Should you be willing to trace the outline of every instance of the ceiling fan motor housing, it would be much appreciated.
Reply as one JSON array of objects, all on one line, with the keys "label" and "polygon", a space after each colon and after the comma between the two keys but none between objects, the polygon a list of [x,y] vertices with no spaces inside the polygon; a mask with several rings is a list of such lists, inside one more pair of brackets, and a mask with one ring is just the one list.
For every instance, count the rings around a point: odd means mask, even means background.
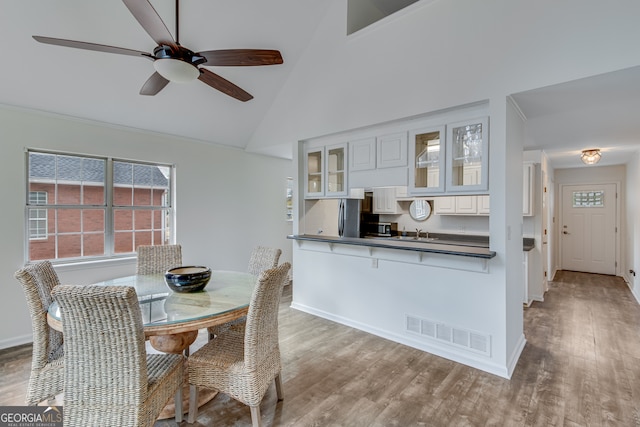
[{"label": "ceiling fan motor housing", "polygon": [[181,60],[195,66],[206,62],[206,58],[197,55],[192,51],[177,44],[177,49],[168,45],[158,45],[154,50],[154,55],[155,59],[170,59]]}]

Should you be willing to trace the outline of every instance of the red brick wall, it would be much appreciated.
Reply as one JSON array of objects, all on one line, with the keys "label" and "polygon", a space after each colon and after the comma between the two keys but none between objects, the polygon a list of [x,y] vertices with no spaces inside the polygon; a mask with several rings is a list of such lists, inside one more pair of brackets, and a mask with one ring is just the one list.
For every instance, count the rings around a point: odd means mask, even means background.
[{"label": "red brick wall", "polygon": [[[100,209],[58,209],[56,218],[56,209],[49,209],[47,214],[48,234],[47,239],[37,240],[29,240],[29,260],[56,259],[55,247],[56,243],[55,234],[57,221],[58,237],[57,241],[58,251],[57,258],[67,258],[85,256],[97,256],[104,255],[104,236],[105,224],[104,211]],[[115,253],[128,253],[135,252],[136,247],[143,244],[152,244],[152,226],[157,230],[162,230],[163,215],[159,211],[139,210],[134,211],[121,209],[114,212],[115,236]],[[58,185],[57,204],[79,205],[82,194],[84,204],[102,204],[104,199],[104,188],[96,186],[84,186],[82,193],[79,185]],[[132,206],[132,199],[136,206],[149,206],[153,200],[153,206],[162,206],[164,190],[135,189],[117,186],[114,190],[114,203],[125,206]],[[48,204],[56,203],[53,184],[30,183],[30,191],[45,191],[48,195]],[[163,244],[161,231],[154,231],[153,244]]]}]

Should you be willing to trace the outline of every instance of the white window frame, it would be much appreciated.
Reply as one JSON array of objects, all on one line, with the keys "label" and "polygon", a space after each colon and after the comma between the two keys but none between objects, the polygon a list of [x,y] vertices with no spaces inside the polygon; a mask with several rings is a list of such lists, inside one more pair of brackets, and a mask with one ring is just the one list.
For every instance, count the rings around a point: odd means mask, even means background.
[{"label": "white window frame", "polygon": [[[98,232],[104,235],[104,253],[99,255],[85,255],[82,248],[80,257],[58,257],[59,252],[58,241],[54,242],[55,250],[55,257],[48,259],[53,263],[71,264],[81,262],[128,258],[135,254],[135,242],[132,252],[115,253],[115,230],[114,212],[119,209],[160,211],[167,213],[163,226],[163,235],[168,237],[168,243],[176,243],[175,231],[176,225],[174,204],[175,200],[175,165],[144,161],[97,156],[65,152],[48,151],[35,149],[26,149],[25,163],[26,177],[25,242],[24,257],[26,262],[36,261],[30,259],[30,243],[38,240],[55,239],[64,234],[55,230],[49,234],[49,219],[55,223],[57,212],[66,209],[89,210],[104,210],[104,232]],[[84,159],[97,159],[105,162],[104,181],[104,202],[100,204],[56,204],[55,195],[48,195],[46,202],[42,204],[30,197],[30,193],[39,192],[39,190],[30,190],[31,183],[49,181],[46,183],[58,185],[57,179],[33,179],[30,175],[30,157],[31,153],[58,156],[76,157]],[[153,166],[160,167],[168,171],[166,178],[168,182],[166,189],[167,193],[163,196],[164,206],[120,206],[113,204],[114,188],[119,185],[115,182],[113,169],[116,162],[122,162],[137,165]],[[47,234],[37,239],[31,237],[31,212],[45,211],[47,218],[46,230]],[[82,229],[75,234],[83,235],[88,233]],[[52,218],[48,218],[51,210],[53,210]],[[162,244],[162,242],[155,242],[151,244]],[[60,181],[67,184],[71,181]]]}]

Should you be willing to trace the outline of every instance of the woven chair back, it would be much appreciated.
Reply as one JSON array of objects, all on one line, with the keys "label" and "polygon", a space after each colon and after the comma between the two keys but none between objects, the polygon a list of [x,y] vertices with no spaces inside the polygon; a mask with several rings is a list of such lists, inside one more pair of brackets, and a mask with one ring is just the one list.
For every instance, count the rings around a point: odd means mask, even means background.
[{"label": "woven chair back", "polygon": [[22,285],[26,298],[32,322],[33,342],[33,355],[32,364],[36,367],[41,369],[56,354],[62,350],[63,342],[62,333],[49,327],[46,316],[47,310],[52,301],[51,291],[60,284],[59,279],[50,261],[47,260],[27,265],[15,273],[15,277]]},{"label": "woven chair back", "polygon": [[259,368],[261,359],[269,356],[275,352],[279,354],[278,331],[278,313],[281,294],[284,283],[291,265],[286,262],[278,267],[267,270],[261,273],[259,277],[251,299],[246,321],[244,357],[246,367],[250,371]]},{"label": "woven chair back", "polygon": [[282,251],[280,249],[261,246],[257,246],[252,251],[249,262],[248,271],[249,273],[257,276],[264,271],[275,268],[278,264],[279,259]]},{"label": "woven chair back", "polygon": [[182,266],[182,258],[181,245],[142,245],[137,247],[137,274],[152,274],[163,273],[172,268]]},{"label": "woven chair back", "polygon": [[55,289],[54,296],[60,305],[65,343],[65,405],[81,405],[86,401],[106,407],[124,405],[138,405],[146,399],[147,387],[147,372],[145,340],[139,304],[134,288],[123,286],[71,286],[61,285]]}]

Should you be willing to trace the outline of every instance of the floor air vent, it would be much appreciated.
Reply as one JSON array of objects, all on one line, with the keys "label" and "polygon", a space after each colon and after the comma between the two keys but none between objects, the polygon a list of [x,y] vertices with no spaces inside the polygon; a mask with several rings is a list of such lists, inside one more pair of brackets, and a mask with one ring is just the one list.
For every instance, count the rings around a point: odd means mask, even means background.
[{"label": "floor air vent", "polygon": [[461,348],[486,355],[490,355],[490,336],[476,332],[452,327],[448,325],[407,315],[406,318],[406,330],[412,333],[435,340],[439,342],[444,342],[455,346]]}]

